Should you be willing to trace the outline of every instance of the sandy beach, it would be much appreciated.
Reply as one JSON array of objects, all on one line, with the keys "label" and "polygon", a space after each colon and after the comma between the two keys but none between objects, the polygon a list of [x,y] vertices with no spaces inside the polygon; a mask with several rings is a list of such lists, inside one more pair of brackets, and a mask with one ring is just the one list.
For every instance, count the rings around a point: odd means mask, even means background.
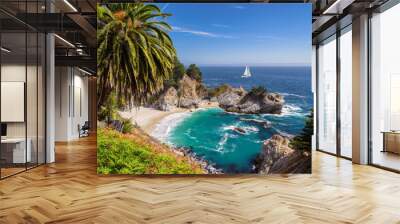
[{"label": "sandy beach", "polygon": [[[119,112],[122,117],[126,118],[130,118],[134,124],[136,124],[142,128],[147,134],[151,134],[157,125],[161,121],[165,118],[172,114],[190,112],[197,110],[195,109],[176,108],[170,111],[163,111],[152,108],[146,107],[140,107],[138,108],[133,108],[132,110],[128,111]],[[207,108],[218,107],[218,103],[205,101],[200,104],[198,109]]]}]

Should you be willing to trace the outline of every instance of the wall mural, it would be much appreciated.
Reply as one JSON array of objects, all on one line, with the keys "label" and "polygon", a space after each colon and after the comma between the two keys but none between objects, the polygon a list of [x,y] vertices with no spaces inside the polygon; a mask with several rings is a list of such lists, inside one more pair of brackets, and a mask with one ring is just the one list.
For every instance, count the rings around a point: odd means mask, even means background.
[{"label": "wall mural", "polygon": [[181,3],[114,3],[98,5],[98,29],[97,33],[98,47],[98,145],[98,174],[232,174],[311,173],[311,138],[313,130],[313,96],[311,89],[311,4],[273,4],[221,3],[217,4]]}]

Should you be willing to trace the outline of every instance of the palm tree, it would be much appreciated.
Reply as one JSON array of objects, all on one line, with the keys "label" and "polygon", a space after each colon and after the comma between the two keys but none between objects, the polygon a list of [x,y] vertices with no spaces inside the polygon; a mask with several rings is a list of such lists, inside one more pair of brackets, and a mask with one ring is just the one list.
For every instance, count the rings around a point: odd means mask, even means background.
[{"label": "palm tree", "polygon": [[118,99],[127,103],[129,107],[143,104],[153,95],[163,89],[164,80],[168,79],[172,73],[174,66],[174,59],[176,56],[176,51],[173,45],[172,41],[167,32],[171,30],[171,26],[161,19],[171,15],[163,13],[156,5],[137,3],[128,3],[120,4],[109,4],[98,6],[97,14],[98,20],[98,28],[97,37],[98,45],[97,56],[98,78],[97,84],[98,88],[97,92],[98,98],[98,109],[105,103],[111,92],[114,91]]}]

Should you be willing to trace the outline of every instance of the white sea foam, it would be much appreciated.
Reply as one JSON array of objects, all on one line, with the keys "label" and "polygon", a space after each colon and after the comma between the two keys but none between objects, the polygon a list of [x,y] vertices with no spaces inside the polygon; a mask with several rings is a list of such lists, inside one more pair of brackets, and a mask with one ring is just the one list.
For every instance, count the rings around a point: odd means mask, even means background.
[{"label": "white sea foam", "polygon": [[229,137],[229,134],[227,133],[225,133],[218,143],[217,146],[217,151],[219,152],[223,152],[224,150],[224,146],[226,143]]},{"label": "white sea foam", "polygon": [[243,114],[235,112],[232,112],[226,111],[224,112],[228,114],[239,115],[243,115]]},{"label": "white sea foam", "polygon": [[191,115],[191,113],[187,112],[183,112],[179,113],[175,113],[168,116],[162,119],[156,126],[150,135],[161,141],[165,143],[168,143],[168,138],[170,134],[170,133],[178,124]]},{"label": "white sea foam", "polygon": [[241,127],[247,132],[258,132],[259,130],[257,127],[253,126],[244,126],[246,127]]},{"label": "white sea foam", "polygon": [[192,130],[190,127],[188,130],[184,132],[184,135],[191,139],[195,141],[198,139],[190,134],[192,134]]},{"label": "white sea foam", "polygon": [[282,112],[285,113],[295,113],[301,111],[302,109],[298,106],[291,104],[285,104],[282,109]]},{"label": "white sea foam", "polygon": [[229,126],[224,126],[223,125],[222,130],[226,130],[224,131],[229,130],[233,130],[237,127],[233,125],[227,125]]},{"label": "white sea foam", "polygon": [[[245,132],[239,134],[245,135],[249,135],[247,134],[257,132],[260,130],[257,127],[253,126],[239,126],[239,123],[238,123],[234,125],[227,125],[222,127],[222,130],[225,131],[233,131],[238,132],[237,129],[239,128],[244,130]],[[231,136],[229,137],[237,138],[237,136],[235,135]]]},{"label": "white sea foam", "polygon": [[305,113],[303,113],[301,108],[298,106],[291,104],[285,104],[282,109],[282,113],[281,114],[277,114],[269,115],[270,116],[276,116],[280,117],[285,116],[303,116],[307,114]]},{"label": "white sea foam", "polygon": [[280,135],[281,135],[285,137],[292,138],[295,136],[293,135],[283,131],[276,128],[273,129]]},{"label": "white sea foam", "polygon": [[279,93],[280,95],[287,96],[292,96],[300,98],[306,98],[306,96],[296,94],[288,93]]}]

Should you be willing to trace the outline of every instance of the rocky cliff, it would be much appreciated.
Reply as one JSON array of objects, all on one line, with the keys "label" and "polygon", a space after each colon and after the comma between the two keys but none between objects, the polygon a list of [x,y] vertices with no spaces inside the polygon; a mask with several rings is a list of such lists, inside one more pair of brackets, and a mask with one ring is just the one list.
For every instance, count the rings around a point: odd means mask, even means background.
[{"label": "rocky cliff", "polygon": [[178,87],[176,88],[172,86],[166,89],[158,98],[154,105],[158,109],[166,111],[169,111],[177,107],[188,108],[197,108],[203,97],[205,97],[206,91],[205,87],[202,84],[186,75],[184,75],[178,84]]},{"label": "rocky cliff", "polygon": [[178,104],[178,94],[177,90],[173,87],[169,87],[158,99],[155,104],[155,107],[160,110],[166,111],[170,111],[176,108]]},{"label": "rocky cliff", "polygon": [[201,99],[198,95],[197,89],[200,84],[196,80],[191,78],[185,74],[179,82],[178,94],[179,96],[179,101],[178,103],[179,107],[188,108],[197,108],[201,100]]},{"label": "rocky cliff", "polygon": [[247,92],[243,89],[239,89],[231,88],[226,91],[218,96],[217,99],[220,107],[229,112],[243,113],[250,114],[268,113],[273,114],[280,114],[284,103],[284,98],[280,95],[275,93],[271,93],[267,92],[259,94],[254,94],[251,92]]},{"label": "rocky cliff", "polygon": [[260,153],[255,160],[255,171],[260,174],[287,173],[311,173],[311,156],[310,152],[303,151],[299,150],[295,150],[289,147],[290,140],[286,137],[279,135],[275,135],[270,138],[263,143],[262,149]]}]

